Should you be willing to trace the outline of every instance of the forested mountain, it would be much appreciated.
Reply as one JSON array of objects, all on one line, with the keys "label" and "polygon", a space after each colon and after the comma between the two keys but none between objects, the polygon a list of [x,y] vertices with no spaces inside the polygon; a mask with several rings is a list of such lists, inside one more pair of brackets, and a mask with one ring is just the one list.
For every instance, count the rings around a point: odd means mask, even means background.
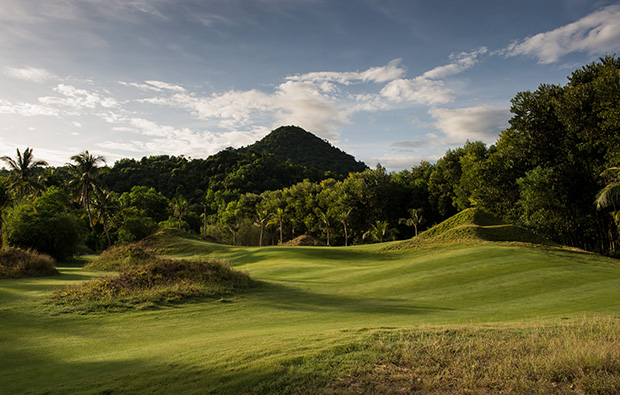
[{"label": "forested mountain", "polygon": [[242,153],[247,151],[266,152],[273,155],[281,161],[316,169],[323,173],[329,172],[336,176],[346,177],[349,173],[361,172],[368,168],[362,161],[356,161],[354,157],[333,146],[328,142],[297,126],[283,126],[274,130],[261,140],[252,145],[241,149]]},{"label": "forested mountain", "polygon": [[202,201],[207,190],[219,191],[226,190],[238,193],[260,193],[267,190],[275,190],[290,186],[305,179],[319,181],[328,178],[344,179],[349,173],[363,171],[367,168],[365,164],[357,161],[350,155],[332,146],[327,142],[300,128],[292,126],[286,126],[277,129],[260,141],[250,146],[239,149],[228,148],[206,159],[188,159],[182,156],[177,157],[168,155],[145,157],[140,160],[130,159],[121,159],[103,176],[104,183],[112,190],[119,193],[128,192],[135,185],[154,187],[164,195],[170,198],[180,194],[197,203]]}]

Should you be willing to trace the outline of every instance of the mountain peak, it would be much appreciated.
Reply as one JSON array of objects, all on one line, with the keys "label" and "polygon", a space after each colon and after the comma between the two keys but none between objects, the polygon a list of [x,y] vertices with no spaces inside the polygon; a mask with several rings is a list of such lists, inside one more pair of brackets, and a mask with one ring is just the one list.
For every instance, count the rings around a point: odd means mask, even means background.
[{"label": "mountain peak", "polygon": [[350,173],[364,171],[368,167],[362,162],[357,160],[351,155],[346,153],[330,144],[327,140],[322,139],[300,127],[291,125],[279,127],[259,141],[243,149],[270,153],[280,160],[311,168],[313,167],[322,172],[330,172],[335,175],[346,176]]}]

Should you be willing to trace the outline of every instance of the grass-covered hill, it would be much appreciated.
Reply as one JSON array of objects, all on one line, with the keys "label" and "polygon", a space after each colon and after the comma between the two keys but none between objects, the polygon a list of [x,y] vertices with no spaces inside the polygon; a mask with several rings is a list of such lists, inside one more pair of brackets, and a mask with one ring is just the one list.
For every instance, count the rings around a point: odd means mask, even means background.
[{"label": "grass-covered hill", "polygon": [[266,152],[273,155],[281,161],[316,169],[322,172],[330,172],[335,175],[346,177],[349,173],[362,172],[368,168],[363,162],[355,160],[353,156],[333,146],[327,141],[297,126],[283,126],[274,130],[268,135],[259,141],[243,149],[249,151]]},{"label": "grass-covered hill", "polygon": [[386,248],[393,249],[422,248],[436,246],[443,246],[453,244],[478,244],[492,242],[505,242],[524,243],[549,246],[557,246],[557,244],[526,229],[515,225],[506,223],[489,213],[477,208],[469,208],[457,214],[421,233],[417,237],[397,243],[391,244]]},{"label": "grass-covered hill", "polygon": [[[59,264],[60,276],[0,281],[0,359],[7,362],[0,371],[0,387],[8,393],[193,393],[234,394],[307,393],[330,394],[386,393],[459,394],[465,393],[614,394],[620,386],[620,264],[615,260],[588,253],[526,242],[480,240],[475,229],[507,226],[477,211],[469,211],[421,237],[436,240],[425,247],[385,249],[400,242],[343,248],[294,246],[247,248],[219,245],[174,233],[161,233],[139,245],[167,259],[196,260],[226,258],[234,269],[248,273],[260,285],[225,299],[196,298],[190,303],[116,313],[69,314],[47,301],[55,290],[110,274],[76,265]],[[450,232],[469,234],[467,243],[442,243]]]}]

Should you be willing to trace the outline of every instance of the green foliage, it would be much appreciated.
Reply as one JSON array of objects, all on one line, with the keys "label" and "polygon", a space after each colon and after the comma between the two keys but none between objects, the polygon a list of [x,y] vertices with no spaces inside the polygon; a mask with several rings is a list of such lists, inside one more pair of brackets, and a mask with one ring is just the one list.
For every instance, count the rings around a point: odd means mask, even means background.
[{"label": "green foliage", "polygon": [[145,216],[135,207],[129,207],[122,210],[120,216],[120,225],[117,233],[119,242],[124,243],[133,242],[144,238],[152,233],[156,229],[157,225],[152,218]]},{"label": "green foliage", "polygon": [[31,248],[59,259],[65,258],[74,254],[85,233],[83,226],[74,213],[68,208],[69,200],[68,195],[62,190],[52,187],[32,203],[24,201],[13,209],[9,214],[6,221],[6,239],[10,245],[23,248]]},{"label": "green foliage", "polygon": [[32,250],[19,248],[7,247],[0,250],[0,278],[30,277],[37,276],[45,276],[58,274],[55,265],[55,260],[49,256]]},{"label": "green foliage", "polygon": [[127,207],[132,206],[136,208],[146,216],[150,217],[156,222],[158,222],[166,220],[170,214],[169,205],[170,205],[170,201],[153,187],[136,185],[131,188],[130,192],[123,193],[121,200],[122,204]]},{"label": "green foliage", "polygon": [[488,161],[482,168],[482,180],[479,196],[480,205],[510,221],[517,221],[560,243],[587,249],[603,251],[615,242],[615,233],[608,231],[612,218],[599,218],[592,203],[604,185],[600,175],[604,169],[613,166],[620,150],[620,131],[617,119],[620,103],[617,92],[620,87],[620,61],[614,56],[609,56],[572,73],[566,86],[542,85],[534,92],[519,92],[512,101],[510,128],[502,133],[496,145],[490,152]]},{"label": "green foliage", "polygon": [[[69,307],[73,311],[122,310],[130,308],[145,308],[181,302],[191,298],[204,297],[222,297],[255,286],[254,281],[246,274],[233,270],[225,263],[219,260],[199,261],[192,261],[145,257],[142,252],[126,250],[127,259],[133,260],[134,265],[120,266],[123,271],[117,276],[100,278],[83,284],[55,291],[50,298],[56,304]],[[136,261],[145,263],[135,266]],[[131,257],[137,253],[138,257]]]}]

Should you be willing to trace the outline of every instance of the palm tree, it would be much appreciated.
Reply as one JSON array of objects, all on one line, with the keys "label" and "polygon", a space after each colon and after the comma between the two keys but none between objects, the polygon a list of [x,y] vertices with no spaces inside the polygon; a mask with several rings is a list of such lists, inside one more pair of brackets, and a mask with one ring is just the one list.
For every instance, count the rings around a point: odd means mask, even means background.
[{"label": "palm tree", "polygon": [[105,158],[102,156],[95,156],[85,151],[70,157],[74,163],[68,163],[69,170],[74,178],[70,183],[78,192],[78,199],[83,205],[88,215],[90,228],[94,229],[90,206],[91,200],[91,193],[101,183],[97,177],[99,169],[99,164],[105,163]]},{"label": "palm tree", "polygon": [[170,205],[173,210],[173,214],[178,220],[178,229],[181,230],[182,228],[182,218],[189,213],[191,208],[189,203],[183,196],[179,195],[171,200]]},{"label": "palm tree", "polygon": [[423,219],[421,215],[422,210],[420,209],[410,209],[407,211],[411,214],[409,218],[401,218],[399,219],[399,223],[404,224],[409,227],[413,226],[415,230],[415,236],[419,235],[418,234],[418,226],[422,223]]},{"label": "palm tree", "polygon": [[97,219],[102,223],[103,229],[107,239],[108,247],[111,246],[111,241],[108,224],[114,219],[114,215],[118,208],[118,203],[113,194],[101,188],[97,187],[94,192],[93,208],[97,214]]},{"label": "palm tree", "polygon": [[4,209],[12,202],[12,198],[8,186],[8,184],[5,178],[1,178],[0,181],[0,250],[3,246],[3,228],[4,218],[3,220]]},{"label": "palm tree", "polygon": [[265,208],[257,208],[256,214],[255,217],[256,220],[254,224],[260,227],[260,229],[259,246],[262,247],[264,229],[268,222],[270,217],[270,215],[269,211]]},{"label": "palm tree", "polygon": [[272,220],[268,223],[271,224],[279,224],[280,242],[280,244],[283,244],[283,223],[285,219],[286,216],[284,211],[282,208],[278,207],[273,215]]},{"label": "palm tree", "polygon": [[332,224],[332,220],[333,216],[332,211],[328,209],[327,211],[320,212],[319,216],[320,222],[320,227],[326,234],[326,242],[327,246],[330,246],[330,231]]},{"label": "palm tree", "polygon": [[620,203],[620,167],[613,167],[606,170],[601,174],[602,176],[609,175],[613,175],[615,178],[615,180],[608,184],[602,189],[599,192],[596,197],[596,201],[595,201],[598,210],[607,208],[612,207],[614,212],[616,212],[617,204]]},{"label": "palm tree", "polygon": [[17,157],[14,159],[8,156],[2,156],[0,159],[6,163],[9,167],[9,170],[13,171],[13,186],[16,187],[18,198],[23,198],[28,190],[34,190],[38,186],[33,177],[37,169],[48,165],[47,161],[39,160],[35,160],[32,154],[32,148],[26,148],[22,154],[18,148],[17,151]]},{"label": "palm tree", "polygon": [[363,239],[370,237],[376,242],[380,243],[388,239],[393,239],[396,233],[396,229],[389,228],[389,225],[387,221],[377,221],[370,227],[372,228],[363,234]]},{"label": "palm tree", "polygon": [[348,229],[347,224],[350,218],[350,215],[353,209],[351,208],[350,207],[347,211],[343,208],[341,212],[339,214],[339,218],[341,222],[343,225],[344,234],[345,238],[345,247],[348,246]]}]

